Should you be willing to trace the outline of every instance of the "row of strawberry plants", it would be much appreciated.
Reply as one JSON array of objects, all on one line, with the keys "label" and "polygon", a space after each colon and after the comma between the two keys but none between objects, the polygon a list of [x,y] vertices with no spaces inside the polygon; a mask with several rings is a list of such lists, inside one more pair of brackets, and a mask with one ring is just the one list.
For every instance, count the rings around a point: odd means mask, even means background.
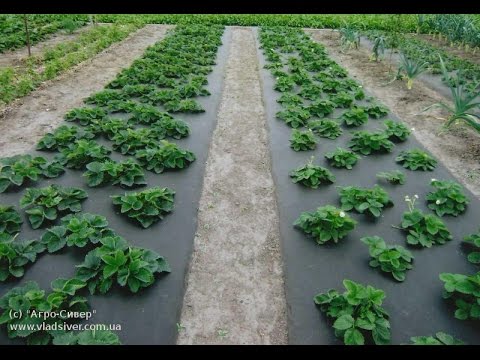
[{"label": "row of strawberry plants", "polygon": [[[372,131],[363,130],[353,131],[348,129],[365,126],[371,119],[386,117],[390,111],[365,95],[361,86],[349,78],[346,70],[329,58],[323,46],[314,42],[301,30],[285,28],[261,28],[260,41],[267,62],[265,66],[275,78],[274,88],[279,94],[277,101],[283,109],[276,114],[277,119],[282,120],[293,129],[289,145],[296,151],[309,151],[315,149],[320,137],[328,141],[336,140],[346,132],[352,134],[348,144],[350,150],[342,148],[324,155],[331,167],[351,169],[360,161],[362,156],[392,152],[397,143],[407,141],[411,131],[404,123],[388,120],[384,121],[385,129]],[[345,279],[344,284],[347,290],[343,295],[332,289],[315,297],[315,303],[334,320],[335,335],[342,338],[345,344],[363,344],[367,342],[385,344],[390,342],[390,327],[388,314],[381,306],[385,293],[381,290]],[[352,186],[339,187],[340,209],[332,204],[320,207],[316,211],[302,213],[293,225],[320,244],[331,242],[337,243],[356,227],[357,222],[346,213],[352,211],[374,219],[381,217],[383,211],[394,204],[386,190],[377,184],[371,188]],[[405,197],[409,210],[403,213],[399,229],[405,233],[407,246],[420,248],[443,244],[452,239],[452,235],[440,218],[445,215],[458,216],[465,211],[469,200],[460,185],[453,181],[432,179],[430,184],[435,189],[426,195],[427,205],[436,215],[426,213],[414,207],[419,196]],[[409,250],[399,245],[389,245],[380,236],[368,236],[360,239],[367,247],[371,258],[370,266],[390,274],[397,281],[404,281],[408,270],[412,269],[414,256]],[[328,168],[313,164],[313,156],[309,162],[290,172],[293,182],[315,189],[335,183],[336,177]],[[395,159],[398,164],[411,171],[433,171],[437,163],[433,157],[422,150],[414,148],[401,151]],[[377,178],[402,186],[406,180],[405,174],[399,170],[378,172]],[[434,337],[411,338],[416,343],[431,343],[439,340]],[[444,281],[445,273],[439,276]]]},{"label": "row of strawberry plants", "polygon": [[[212,71],[223,31],[222,27],[199,26],[179,26],[164,40],[147,49],[143,57],[121,72],[104,90],[85,99],[86,107],[70,110],[64,120],[77,122],[79,126],[62,125],[53,132],[45,135],[37,145],[37,151],[58,152],[52,160],[24,155],[1,159],[0,178],[1,191],[17,191],[44,178],[60,176],[67,169],[82,170],[88,187],[111,185],[129,187],[146,186],[144,169],[158,174],[170,169],[182,169],[195,159],[195,155],[164,138],[182,139],[190,134],[190,126],[185,122],[174,118],[170,112],[189,112],[204,111],[194,97],[210,95],[205,86],[208,82],[207,75]],[[45,253],[56,254],[66,247],[80,249],[86,256],[71,279],[57,279],[52,284],[53,293],[46,296],[34,281],[13,289],[0,299],[0,324],[7,324],[9,338],[26,338],[28,344],[58,344],[119,343],[118,337],[113,332],[99,332],[97,340],[92,332],[70,333],[40,330],[22,332],[16,331],[16,324],[37,322],[33,317],[11,318],[10,311],[50,311],[56,313],[88,306],[86,298],[77,294],[88,289],[91,294],[108,292],[115,286],[125,287],[134,293],[153,284],[157,274],[171,272],[167,261],[154,251],[132,245],[110,228],[104,216],[82,212],[82,203],[89,196],[82,188],[69,188],[54,184],[43,188],[27,188],[20,201],[32,228],[37,229],[49,226],[39,239],[18,241],[22,220],[13,206],[0,206],[0,282],[23,277],[27,268]],[[111,196],[112,204],[118,208],[119,212],[145,229],[173,211],[175,192],[170,188],[150,187],[145,190]],[[123,161],[115,161],[109,158],[111,150],[94,139],[101,136],[111,142],[113,149],[123,155],[134,155],[136,160],[129,158]],[[157,93],[170,93],[169,101],[181,103],[173,108],[161,107],[163,103],[158,101]],[[70,287],[61,297],[57,292],[60,285]],[[58,316],[50,325],[65,321]]]},{"label": "row of strawberry plants", "polygon": [[[26,14],[29,27],[30,39],[31,45],[45,39],[51,34],[61,30],[65,30],[70,32],[88,23],[88,16],[79,14]],[[0,17],[0,53],[8,50],[12,50],[26,45],[26,35],[23,15],[17,14],[2,14]]]}]

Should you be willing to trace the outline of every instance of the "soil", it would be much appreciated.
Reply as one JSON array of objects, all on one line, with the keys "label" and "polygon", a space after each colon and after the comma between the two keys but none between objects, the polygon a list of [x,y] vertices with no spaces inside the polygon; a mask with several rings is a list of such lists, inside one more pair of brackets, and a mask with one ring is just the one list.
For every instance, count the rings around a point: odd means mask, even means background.
[{"label": "soil", "polygon": [[387,106],[395,114],[411,127],[415,129],[413,134],[437,159],[441,160],[457,179],[478,197],[480,197],[480,136],[471,129],[461,126],[455,126],[447,132],[441,132],[447,114],[440,110],[434,109],[421,113],[426,107],[441,101],[449,103],[445,98],[421,82],[415,82],[412,90],[407,90],[404,82],[396,81],[386,86],[393,76],[387,60],[380,62],[369,61],[369,53],[363,46],[358,50],[345,53],[341,51],[338,33],[326,30],[308,30],[314,40],[323,44],[332,58],[348,70],[351,76],[361,83],[376,97]]},{"label": "soil", "polygon": [[[72,33],[70,34],[60,31],[52,35],[53,36],[30,47],[32,55],[37,55],[43,52],[47,49],[51,48],[63,42],[66,42],[74,40],[82,33],[90,29],[92,25],[87,25],[77,29]],[[23,47],[12,51],[8,51],[0,54],[0,67],[17,66],[22,66],[23,62],[22,60],[26,59],[28,56],[28,51],[26,47]]]},{"label": "soil", "polygon": [[0,156],[4,157],[29,152],[45,133],[52,131],[62,122],[64,114],[72,108],[82,106],[82,100],[94,92],[102,90],[105,85],[114,78],[121,69],[129,66],[137,57],[141,56],[145,49],[156,42],[161,40],[172,26],[162,25],[148,25],[132,34],[124,40],[111,46],[91,59],[80,64],[53,80],[44,83],[36,90],[27,96],[20,99],[6,109],[0,117]]},{"label": "soil", "polygon": [[472,62],[480,65],[480,52],[477,50],[475,54],[471,52],[466,52],[463,47],[459,50],[457,46],[450,46],[446,41],[435,38],[434,40],[433,36],[426,34],[416,35],[424,40],[441,49],[446,51],[451,54],[464,59],[468,60]]},{"label": "soil", "polygon": [[198,225],[177,342],[181,344],[287,344],[287,319],[279,236],[279,227],[274,185],[271,173],[271,162],[268,147],[268,138],[257,56],[253,31],[248,28],[232,28],[232,37],[227,65],[225,83],[217,119],[217,127],[214,132],[208,159],[199,209]]}]

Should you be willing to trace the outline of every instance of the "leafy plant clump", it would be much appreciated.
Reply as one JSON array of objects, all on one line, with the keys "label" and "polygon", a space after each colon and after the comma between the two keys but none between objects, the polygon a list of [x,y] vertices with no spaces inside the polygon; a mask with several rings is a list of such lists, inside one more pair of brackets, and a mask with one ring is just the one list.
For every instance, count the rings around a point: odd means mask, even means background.
[{"label": "leafy plant clump", "polygon": [[138,222],[143,228],[147,228],[164,217],[164,216],[172,211],[174,206],[174,198],[175,192],[168,188],[153,187],[141,192],[136,192],[126,193],[123,195],[118,195],[112,196],[113,204],[119,206],[121,213]]},{"label": "leafy plant clump", "polygon": [[404,168],[411,170],[433,171],[436,166],[437,162],[435,159],[425,152],[421,150],[417,149],[403,150],[396,158],[396,162],[400,163]]},{"label": "leafy plant clump", "polygon": [[333,94],[329,96],[329,100],[333,102],[334,103],[336,107],[340,107],[347,108],[351,106],[354,102],[355,101],[355,97],[350,94],[346,92],[338,92],[340,93]]},{"label": "leafy plant clump", "polygon": [[404,281],[405,279],[406,271],[413,268],[412,263],[414,258],[410,251],[407,250],[403,247],[398,245],[391,246],[387,246],[385,242],[381,237],[375,236],[371,237],[366,237],[359,239],[364,243],[369,246],[369,252],[372,259],[369,263],[371,267],[375,268],[379,267],[384,272],[390,273],[398,281]]},{"label": "leafy plant clump", "polygon": [[330,165],[335,167],[340,168],[352,169],[357,162],[360,157],[356,154],[350,151],[338,147],[335,151],[331,152],[325,154],[325,158],[329,161]]},{"label": "leafy plant clump", "polygon": [[336,243],[347,235],[351,231],[355,228],[357,222],[351,218],[342,210],[330,205],[319,207],[316,211],[310,212],[303,212],[298,219],[294,222],[294,226],[298,227],[305,233],[313,237],[318,244],[320,245],[332,240]]},{"label": "leafy plant clump", "polygon": [[399,170],[392,170],[394,171],[384,172],[379,172],[377,175],[378,178],[383,179],[394,185],[401,185],[405,184],[406,180],[406,177],[404,173]]},{"label": "leafy plant clump", "polygon": [[137,151],[135,155],[141,165],[147,169],[156,173],[161,173],[166,170],[183,169],[190,165],[196,158],[193,152],[178,147],[175,143],[171,143],[163,139],[160,146],[149,148]]},{"label": "leafy plant clump", "polygon": [[343,340],[344,344],[349,345],[363,345],[367,342],[373,341],[376,345],[384,345],[390,343],[390,330],[389,315],[382,306],[385,295],[384,291],[375,288],[369,285],[365,286],[350,280],[346,279],[342,282],[346,290],[342,295],[336,289],[331,289],[324,293],[320,293],[314,297],[314,301],[327,316],[334,319],[333,327],[335,330],[335,335]]},{"label": "leafy plant clump", "polygon": [[393,150],[394,144],[389,140],[387,135],[383,132],[377,131],[373,132],[365,131],[355,131],[352,138],[347,145],[355,152],[360,153],[364,155],[368,155],[376,153],[381,153],[390,152]]},{"label": "leafy plant clump", "polygon": [[368,121],[368,115],[363,108],[359,107],[354,107],[350,109],[343,113],[341,117],[344,123],[348,126],[360,126],[364,124]]},{"label": "leafy plant clump", "polygon": [[428,248],[434,245],[444,244],[452,239],[452,236],[442,221],[437,217],[431,214],[425,214],[420,210],[414,208],[415,199],[412,199],[406,195],[406,199],[410,211],[404,212],[401,225],[401,229],[407,232],[407,243],[411,245],[426,247]]},{"label": "leafy plant clump", "polygon": [[429,192],[426,197],[427,202],[430,209],[436,212],[437,215],[441,217],[447,215],[458,216],[464,212],[469,201],[462,189],[461,185],[453,181],[443,181],[432,179],[431,184],[435,189],[435,191]]},{"label": "leafy plant clump", "polygon": [[30,263],[35,262],[37,255],[45,251],[45,246],[37,240],[23,241],[16,241],[16,236],[13,236],[7,233],[0,233],[0,283],[11,277],[19,278],[23,276],[25,271],[25,267]]},{"label": "leafy plant clump", "polygon": [[44,188],[28,188],[20,201],[21,208],[27,208],[26,212],[33,229],[41,227],[44,222],[48,220],[53,221],[57,218],[60,213],[71,212],[75,213],[82,211],[81,202],[88,197],[86,192],[81,189],[75,188],[61,187],[55,184]]},{"label": "leafy plant clump", "polygon": [[87,126],[98,122],[106,117],[107,115],[106,111],[97,107],[93,108],[85,107],[83,108],[75,108],[68,112],[65,116],[65,121],[74,121],[78,123],[83,126]]},{"label": "leafy plant clump", "polygon": [[85,330],[77,333],[71,332],[67,332],[63,334],[55,335],[52,342],[53,345],[121,345],[120,339],[116,333],[109,330],[105,330],[100,329],[96,330]]},{"label": "leafy plant clump", "polygon": [[[48,294],[38,286],[36,282],[28,281],[23,286],[13,288],[0,299],[0,324],[6,324],[8,337],[11,339],[18,338],[27,338],[27,345],[46,345],[50,343],[55,335],[58,335],[58,331],[52,330],[61,326],[66,322],[71,323],[73,318],[66,318],[64,314],[70,311],[75,312],[84,312],[88,310],[87,300],[85,297],[77,295],[77,292],[86,286],[85,282],[75,279],[57,279],[52,282],[51,285],[53,291]],[[22,313],[24,316],[16,317],[11,317],[12,312]],[[48,312],[50,314],[46,319],[38,314]],[[43,330],[42,322],[47,330]],[[21,329],[20,325],[28,325]]]},{"label": "leafy plant clump", "polygon": [[373,105],[368,106],[364,109],[370,117],[377,119],[384,117],[388,115],[389,109],[386,107],[382,105],[377,104],[373,104]]},{"label": "leafy plant clump", "polygon": [[323,118],[328,115],[332,113],[335,107],[335,103],[329,100],[318,100],[313,102],[312,102],[308,108],[309,113],[313,116],[315,116],[319,118]]},{"label": "leafy plant clump", "polygon": [[96,136],[92,132],[76,126],[70,126],[62,125],[56,129],[53,133],[48,133],[41,139],[37,145],[36,150],[56,150],[60,148],[66,147],[77,140],[84,139],[92,139]]},{"label": "leafy plant clump", "polygon": [[105,217],[98,215],[87,213],[80,213],[78,214],[71,214],[61,218],[61,226],[54,226],[46,230],[41,239],[41,243],[45,246],[49,253],[54,253],[62,249],[66,246],[83,248],[89,244],[97,244],[102,237],[113,236],[113,231],[107,227],[108,223]]},{"label": "leafy plant clump", "polygon": [[296,106],[291,106],[282,111],[276,113],[276,117],[284,121],[288,125],[293,128],[297,128],[302,127],[307,125],[307,121],[311,116],[310,112],[306,109],[302,107]]},{"label": "leafy plant clump", "polygon": [[314,157],[312,157],[308,163],[296,169],[290,173],[290,178],[291,176],[294,183],[300,183],[305,186],[315,189],[317,189],[320,185],[334,183],[336,179],[334,175],[327,169],[313,164]]},{"label": "leafy plant clump", "polygon": [[170,273],[170,267],[166,260],[154,251],[142,248],[128,246],[126,240],[118,236],[112,236],[100,239],[101,246],[94,249],[87,254],[83,263],[77,266],[76,277],[88,284],[88,288],[91,294],[99,293],[104,294],[108,292],[114,283],[122,287],[128,287],[131,292],[136,293],[141,289],[151,286],[155,281],[155,275],[162,273]]},{"label": "leafy plant clump", "polygon": [[317,120],[311,121],[307,124],[308,128],[312,130],[318,136],[330,139],[335,139],[341,135],[343,131],[337,122],[333,120],[325,119]]},{"label": "leafy plant clump", "polygon": [[295,151],[304,151],[316,149],[317,141],[312,131],[313,130],[301,131],[293,128],[290,140],[290,147]]},{"label": "leafy plant clump", "polygon": [[443,297],[446,299],[451,299],[454,303],[456,307],[455,314],[455,318],[460,320],[475,319],[480,319],[480,272],[475,273],[477,274],[470,275],[447,273],[441,273],[439,277],[442,282],[444,282],[444,292]]},{"label": "leafy plant clump", "polygon": [[129,159],[122,162],[118,162],[110,160],[106,160],[103,162],[94,162],[90,163],[86,166],[87,170],[83,175],[87,180],[88,186],[95,187],[108,184],[129,187],[146,185],[144,173],[140,165],[131,159]]},{"label": "leafy plant clump", "polygon": [[136,151],[147,148],[148,147],[152,147],[156,145],[158,140],[164,136],[157,136],[158,134],[153,131],[149,128],[142,128],[140,129],[131,129],[121,130],[112,138],[113,144],[113,149],[125,155],[128,154],[132,155],[136,153]]},{"label": "leafy plant clump", "polygon": [[23,222],[19,214],[13,206],[8,206],[0,205],[0,233],[15,234],[19,232]]},{"label": "leafy plant clump", "polygon": [[463,240],[465,245],[468,247],[469,253],[467,257],[468,261],[474,264],[480,264],[480,229],[477,233],[466,236]]},{"label": "leafy plant clump", "polygon": [[190,129],[188,124],[184,121],[178,120],[171,118],[167,118],[152,124],[154,130],[162,132],[168,137],[176,139],[180,139],[186,137],[190,134]]},{"label": "leafy plant clump", "polygon": [[113,118],[109,118],[105,120],[100,124],[99,129],[104,136],[110,140],[112,140],[115,136],[117,134],[121,131],[124,131],[129,129],[133,129],[133,125],[126,121],[122,119]]},{"label": "leafy plant clump", "polygon": [[466,345],[462,340],[457,339],[450,335],[443,332],[438,332],[433,336],[423,336],[411,337],[410,339],[412,343],[411,345]]},{"label": "leafy plant clump", "polygon": [[192,99],[176,99],[166,102],[164,105],[165,109],[170,112],[177,113],[175,112],[197,113],[206,112],[203,108],[199,103]]},{"label": "leafy plant clump", "polygon": [[0,193],[1,193],[13,187],[21,187],[27,181],[38,182],[40,176],[47,178],[54,178],[60,176],[65,171],[62,165],[56,161],[48,162],[44,157],[33,157],[30,155],[17,155],[6,158],[0,158]]},{"label": "leafy plant clump", "polygon": [[391,141],[401,142],[406,141],[411,132],[403,123],[397,122],[390,120],[386,120],[384,123],[387,129],[385,131],[388,137]]},{"label": "leafy plant clump", "polygon": [[365,213],[378,218],[385,207],[393,206],[393,203],[388,194],[382,187],[376,185],[372,188],[363,188],[351,186],[341,188],[339,195],[340,195],[341,206],[342,210],[347,211],[354,210],[361,214]]},{"label": "leafy plant clump", "polygon": [[82,169],[89,163],[95,161],[101,161],[108,159],[108,155],[112,152],[110,150],[92,140],[78,140],[69,146],[61,149],[61,154],[57,158],[58,161],[66,166],[66,167],[76,169]]}]

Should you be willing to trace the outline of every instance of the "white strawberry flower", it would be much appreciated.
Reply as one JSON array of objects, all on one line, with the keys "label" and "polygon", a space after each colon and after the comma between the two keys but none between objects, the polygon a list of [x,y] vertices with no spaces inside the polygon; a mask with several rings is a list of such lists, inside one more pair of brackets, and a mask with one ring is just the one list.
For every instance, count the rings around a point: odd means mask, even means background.
[{"label": "white strawberry flower", "polygon": [[416,193],[414,196],[417,200],[419,197]]},{"label": "white strawberry flower", "polygon": [[441,201],[440,200],[436,200],[436,205],[440,205]]},{"label": "white strawberry flower", "polygon": [[344,213],[346,212],[341,211],[339,214],[340,217],[343,218],[344,218],[346,214]]}]

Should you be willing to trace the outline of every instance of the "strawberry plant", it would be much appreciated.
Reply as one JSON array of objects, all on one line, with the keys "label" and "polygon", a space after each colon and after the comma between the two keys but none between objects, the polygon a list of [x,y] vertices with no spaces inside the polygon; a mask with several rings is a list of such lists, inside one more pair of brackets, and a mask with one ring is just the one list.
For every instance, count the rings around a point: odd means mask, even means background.
[{"label": "strawberry plant", "polygon": [[173,210],[175,192],[168,188],[153,187],[141,192],[133,192],[120,195],[111,196],[114,205],[116,205],[120,207],[121,214],[124,214],[139,223],[143,228],[147,228],[156,222],[162,219],[167,214]]},{"label": "strawberry plant", "polygon": [[468,247],[469,253],[467,258],[469,262],[470,262],[474,264],[480,264],[480,229],[477,233],[466,236],[463,240],[465,245]]},{"label": "strawberry plant", "polygon": [[63,166],[56,161],[49,162],[43,157],[33,157],[30,155],[16,155],[16,156],[5,158],[0,158],[0,193],[1,193],[13,187],[21,187],[25,182],[30,181],[37,182],[40,176],[47,178],[54,178],[59,176],[65,172]]},{"label": "strawberry plant", "polygon": [[100,121],[108,115],[103,109],[99,108],[91,108],[85,107],[83,108],[75,108],[69,111],[65,116],[65,121],[73,121],[78,122],[81,126],[86,126]]},{"label": "strawberry plant", "polygon": [[430,345],[428,346],[435,345],[466,345],[462,340],[457,339],[450,335],[443,332],[438,332],[433,336],[423,336],[411,337],[410,339],[412,343],[411,345]]},{"label": "strawberry plant", "polygon": [[336,289],[331,289],[324,293],[317,294],[314,298],[315,304],[319,306],[321,311],[326,313],[327,316],[335,320],[333,324],[335,331],[335,335],[343,340],[344,344],[349,345],[364,345],[367,338],[367,342],[373,341],[376,345],[384,345],[390,343],[390,330],[389,315],[382,306],[385,295],[384,291],[375,288],[369,285],[365,286],[350,280],[346,279],[342,281],[346,290],[342,295]]},{"label": "strawberry plant", "polygon": [[303,101],[302,99],[299,95],[291,93],[283,93],[277,101],[279,103],[287,107],[299,105],[303,105]]},{"label": "strawberry plant", "polygon": [[137,108],[139,104],[135,101],[131,100],[110,100],[107,105],[107,109],[112,112],[121,112],[130,113],[134,112]]},{"label": "strawberry plant", "polygon": [[403,123],[397,122],[390,120],[386,120],[384,123],[387,129],[385,131],[388,137],[391,141],[402,142],[406,140],[410,134],[411,133],[410,131]]},{"label": "strawberry plant", "polygon": [[374,104],[366,107],[365,109],[368,115],[373,118],[378,119],[388,115],[389,109],[386,107],[378,104]]},{"label": "strawberry plant", "polygon": [[366,237],[359,239],[364,243],[369,246],[369,253],[372,259],[369,263],[370,266],[374,268],[379,268],[384,272],[390,273],[396,280],[401,282],[405,280],[406,271],[413,268],[412,263],[414,258],[410,251],[406,250],[404,247],[397,245],[391,246],[387,246],[385,242],[381,237],[375,236],[371,237]]},{"label": "strawberry plant", "polygon": [[160,133],[164,133],[168,137],[176,139],[180,139],[189,136],[190,132],[189,125],[185,122],[181,120],[177,120],[172,118],[166,118],[157,122],[152,125],[152,129]]},{"label": "strawberry plant", "polygon": [[27,264],[35,262],[37,254],[43,253],[46,247],[37,240],[25,241],[16,241],[14,237],[7,233],[0,233],[0,281],[4,281],[11,277],[19,278],[23,276]]},{"label": "strawberry plant", "polygon": [[317,85],[311,84],[307,84],[309,85],[304,85],[298,95],[299,95],[305,99],[310,100],[316,100],[320,98],[323,91],[321,87]]},{"label": "strawberry plant", "polygon": [[281,92],[286,92],[290,91],[294,88],[295,84],[295,82],[291,77],[287,76],[279,76],[281,77],[277,77],[276,82],[274,86],[274,90]]},{"label": "strawberry plant", "polygon": [[475,273],[477,274],[470,275],[447,273],[441,273],[439,277],[442,282],[444,282],[444,290],[443,297],[446,299],[451,299],[454,303],[456,307],[455,313],[455,318],[460,320],[475,319],[480,319],[480,272]]},{"label": "strawberry plant", "polygon": [[295,151],[304,151],[316,149],[317,141],[312,131],[313,130],[301,131],[293,128],[290,140],[290,147]]},{"label": "strawberry plant", "polygon": [[457,216],[463,213],[466,209],[469,200],[463,192],[461,185],[453,181],[443,181],[432,179],[431,184],[436,190],[428,193],[426,197],[427,202],[430,209],[436,212],[437,215],[441,217],[447,215]]},{"label": "strawberry plant", "polygon": [[339,192],[342,210],[347,211],[355,210],[357,212],[362,214],[365,213],[374,217],[378,218],[385,207],[393,206],[393,203],[388,194],[382,187],[376,185],[372,188],[363,188],[352,186],[342,187]]},{"label": "strawberry plant", "polygon": [[311,116],[310,112],[306,109],[302,107],[296,106],[291,106],[293,107],[288,107],[284,110],[276,113],[276,117],[284,121],[288,125],[293,128],[297,128],[305,126],[307,123],[307,121]]},{"label": "strawberry plant", "polygon": [[352,108],[346,111],[342,114],[341,118],[346,125],[349,126],[360,126],[368,122],[368,115],[362,107],[352,107]]},{"label": "strawberry plant", "polygon": [[196,113],[206,112],[205,111],[201,105],[197,102],[195,100],[189,99],[176,99],[166,102],[164,105],[164,107],[167,111],[175,113],[177,112]]},{"label": "strawberry plant", "polygon": [[327,169],[313,164],[314,157],[311,157],[310,161],[305,165],[301,166],[290,173],[290,178],[291,176],[294,183],[300,183],[305,186],[315,189],[317,189],[320,185],[334,183],[336,179],[334,175]]},{"label": "strawberry plant", "polygon": [[105,89],[105,90],[95,93],[84,100],[84,103],[93,105],[102,106],[107,106],[110,101],[115,100],[125,100],[127,96],[124,92],[121,92],[109,89]]},{"label": "strawberry plant", "polygon": [[327,119],[320,120],[316,120],[308,122],[307,126],[318,136],[331,139],[335,139],[340,136],[343,132],[339,125],[336,121]]},{"label": "strawberry plant", "polygon": [[57,185],[51,185],[44,188],[28,188],[20,201],[21,208],[28,208],[26,212],[33,229],[41,227],[46,220],[53,221],[57,218],[60,213],[71,212],[81,212],[81,202],[88,197],[85,191],[75,188],[61,187]]},{"label": "strawberry plant", "polygon": [[335,104],[335,107],[347,108],[351,106],[354,102],[355,100],[354,96],[353,96],[347,92],[342,91],[342,92],[337,93],[329,96],[329,100]]},{"label": "strawberry plant", "polygon": [[406,195],[405,199],[408,205],[409,211],[404,212],[400,229],[401,229],[407,233],[407,243],[411,245],[420,246],[429,248],[434,245],[444,244],[452,239],[452,236],[443,222],[436,216],[429,214],[424,214],[421,210],[415,209],[415,202],[418,197],[412,198]]},{"label": "strawberry plant", "polygon": [[156,107],[149,105],[139,104],[131,111],[132,117],[128,120],[136,124],[140,124],[149,125],[158,121],[161,121],[165,119],[173,119],[168,113],[159,111]]},{"label": "strawberry plant", "polygon": [[160,146],[145,149],[137,151],[135,155],[141,165],[147,169],[156,173],[161,173],[166,170],[181,169],[185,168],[196,159],[195,154],[187,150],[178,147],[175,143],[171,143],[163,139]]},{"label": "strawberry plant", "polygon": [[15,234],[19,232],[23,222],[19,214],[13,206],[6,206],[0,205],[0,233]]},{"label": "strawberry plant", "polygon": [[61,226],[54,226],[46,230],[41,239],[41,243],[45,246],[49,253],[54,253],[62,249],[66,246],[71,247],[78,247],[82,248],[89,244],[97,244],[102,237],[113,236],[113,231],[107,228],[108,223],[105,217],[98,215],[87,213],[81,213],[79,214],[71,214],[61,218]]},{"label": "strawberry plant", "polygon": [[66,147],[76,140],[83,139],[92,139],[96,136],[92,132],[76,126],[70,126],[62,125],[56,129],[53,133],[48,133],[41,139],[37,145],[36,150],[56,150],[60,148]]},{"label": "strawberry plant", "polygon": [[111,160],[106,160],[102,162],[94,162],[90,163],[86,166],[87,170],[83,175],[86,178],[88,186],[92,187],[96,187],[108,184],[129,187],[146,185],[144,173],[141,167],[131,159],[120,162],[118,162]]},{"label": "strawberry plant", "polygon": [[305,233],[314,238],[317,244],[321,245],[331,240],[336,243],[347,235],[351,231],[355,228],[357,222],[348,216],[345,212],[330,205],[319,207],[316,211],[310,212],[303,212],[298,219],[294,222],[294,226],[298,227]]},{"label": "strawberry plant", "polygon": [[378,178],[383,179],[394,185],[401,185],[405,184],[406,180],[406,178],[405,174],[398,170],[392,170],[394,171],[384,172],[379,172],[377,175]]},{"label": "strawberry plant", "polygon": [[66,166],[66,167],[76,169],[82,169],[89,163],[95,161],[101,161],[108,159],[108,155],[112,152],[110,150],[92,140],[83,140],[78,140],[66,147],[61,149],[61,153],[59,157],[57,157],[58,161]]},{"label": "strawberry plant", "polygon": [[355,131],[352,138],[347,145],[354,151],[361,154],[366,155],[377,153],[391,152],[393,150],[394,144],[390,141],[385,133],[378,131],[371,132],[367,131]]},{"label": "strawberry plant", "polygon": [[308,110],[311,115],[316,117],[323,118],[333,112],[335,105],[332,101],[328,100],[316,100],[318,101],[314,101],[308,106]]},{"label": "strawberry plant", "polygon": [[435,159],[425,152],[421,150],[417,149],[403,150],[396,158],[396,162],[400,163],[404,168],[411,170],[433,171],[437,163]]},{"label": "strawberry plant", "polygon": [[100,125],[98,130],[102,132],[109,140],[112,140],[116,134],[117,134],[121,131],[125,131],[129,129],[133,129],[133,127],[130,123],[126,121],[121,119],[112,118],[108,119],[107,117]]},{"label": "strawberry plant", "polygon": [[325,154],[325,158],[329,161],[330,165],[335,167],[340,168],[352,169],[357,162],[360,157],[356,154],[350,151],[338,147],[335,151],[331,152]]},{"label": "strawberry plant", "polygon": [[[50,343],[53,337],[59,332],[53,329],[59,328],[72,320],[65,317],[65,312],[85,312],[88,308],[87,301],[85,297],[77,295],[77,292],[86,286],[85,282],[75,279],[56,279],[51,283],[52,291],[47,295],[45,291],[40,288],[36,282],[28,281],[23,286],[14,288],[7,292],[0,300],[0,309],[2,312],[0,315],[0,324],[6,324],[8,337],[11,339],[18,338],[27,338],[27,345],[46,345]],[[9,316],[13,312],[21,312],[24,316],[16,317]],[[46,319],[38,315],[45,312],[50,313]],[[22,330],[19,325],[24,325]]]},{"label": "strawberry plant", "polygon": [[85,330],[77,333],[71,332],[67,332],[59,334],[54,334],[52,342],[53,345],[122,345],[117,335],[114,331],[99,329],[93,330]]},{"label": "strawberry plant", "polygon": [[138,129],[133,129],[121,130],[112,138],[113,144],[113,149],[125,155],[128,154],[134,155],[137,150],[143,149],[155,146],[162,136],[162,134],[155,131],[149,128],[142,128]]},{"label": "strawberry plant", "polygon": [[83,263],[77,266],[76,277],[82,281],[87,282],[89,291],[92,295],[97,292],[104,294],[108,292],[114,283],[122,287],[127,287],[131,292],[136,293],[141,289],[151,286],[155,281],[155,275],[162,273],[170,273],[170,267],[166,260],[154,251],[142,248],[128,246],[126,240],[118,236],[100,238],[101,246],[92,250],[87,254]]}]

